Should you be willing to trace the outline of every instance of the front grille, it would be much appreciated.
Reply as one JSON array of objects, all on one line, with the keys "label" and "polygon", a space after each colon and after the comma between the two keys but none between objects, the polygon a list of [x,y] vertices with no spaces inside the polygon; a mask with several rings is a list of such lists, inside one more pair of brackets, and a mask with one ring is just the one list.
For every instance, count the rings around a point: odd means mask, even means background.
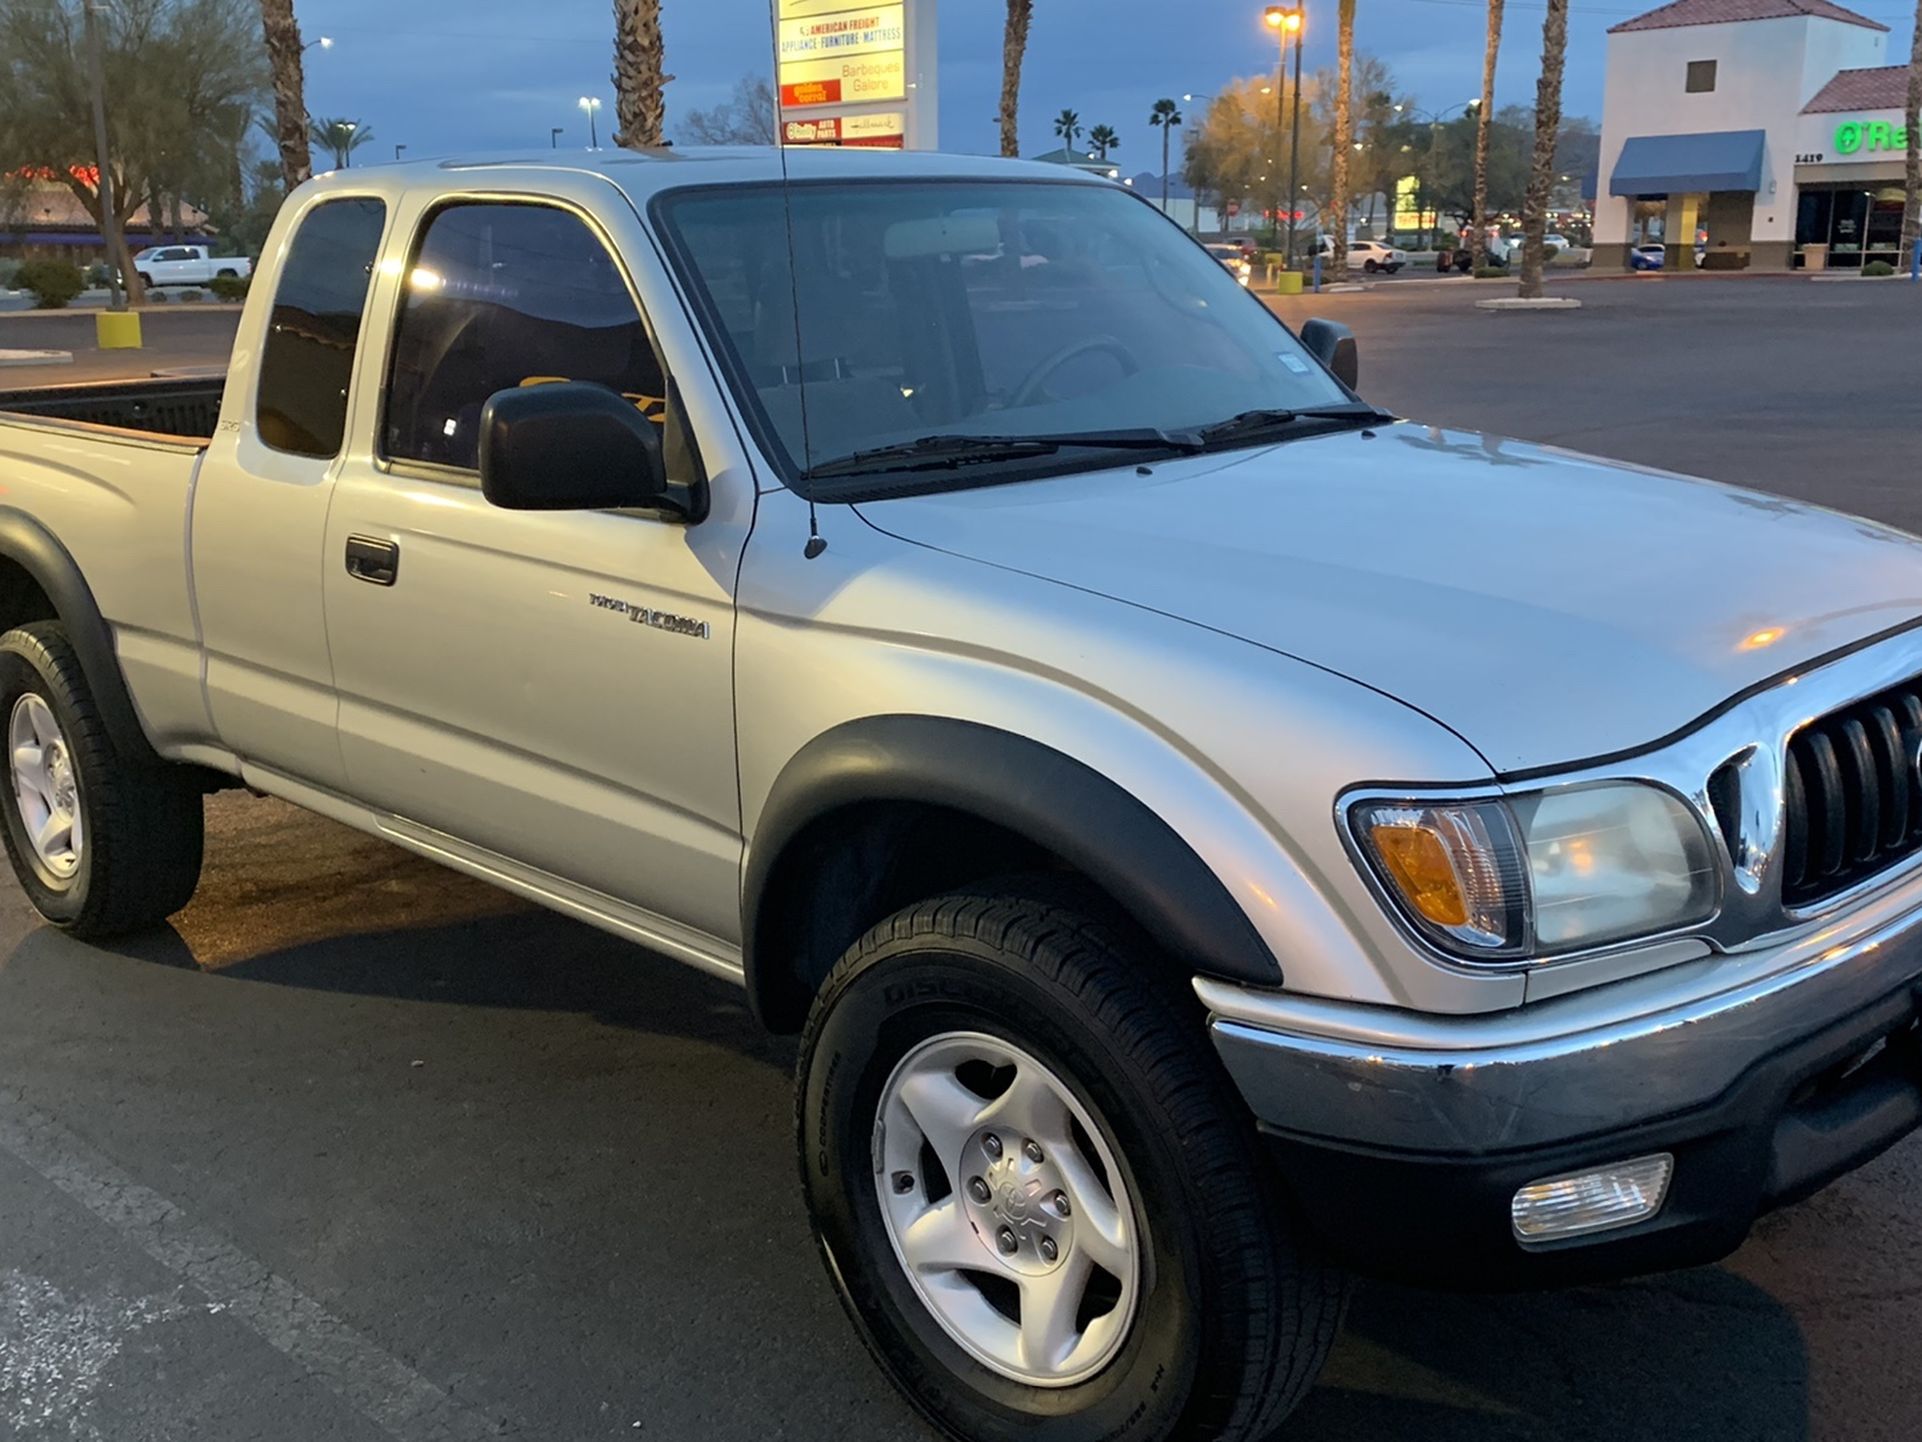
[{"label": "front grille", "polygon": [[1922,849],[1922,772],[1918,772],[1918,748],[1922,748],[1922,678],[1816,720],[1792,737],[1787,751],[1784,903],[1802,908],[1834,894]]}]

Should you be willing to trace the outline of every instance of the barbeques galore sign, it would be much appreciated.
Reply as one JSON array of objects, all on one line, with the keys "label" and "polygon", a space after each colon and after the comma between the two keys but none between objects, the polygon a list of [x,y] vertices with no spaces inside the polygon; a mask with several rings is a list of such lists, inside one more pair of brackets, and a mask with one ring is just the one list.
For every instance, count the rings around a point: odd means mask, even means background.
[{"label": "barbeques galore sign", "polygon": [[1908,134],[1906,127],[1886,121],[1853,119],[1840,122],[1835,130],[1835,148],[1838,153],[1848,155],[1867,150],[1872,152],[1893,150],[1906,151],[1908,147]]}]

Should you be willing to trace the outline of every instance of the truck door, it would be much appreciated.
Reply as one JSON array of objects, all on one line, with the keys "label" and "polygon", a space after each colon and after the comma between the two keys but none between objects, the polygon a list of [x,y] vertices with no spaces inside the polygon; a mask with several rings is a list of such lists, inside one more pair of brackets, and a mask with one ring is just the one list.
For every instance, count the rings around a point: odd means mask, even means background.
[{"label": "truck door", "polygon": [[340,737],[352,792],[486,865],[499,858],[524,880],[553,877],[711,937],[738,938],[739,819],[732,702],[733,587],[753,499],[745,480],[698,526],[639,512],[511,512],[491,507],[479,490],[477,428],[483,404],[495,391],[557,379],[599,382],[624,395],[664,428],[671,475],[683,480],[696,461],[679,413],[671,415],[663,361],[631,280],[600,229],[581,210],[538,200],[456,198],[426,212],[398,286],[381,414],[373,418],[373,446],[356,445],[335,489],[327,542],[326,617],[340,702]]},{"label": "truck door", "polygon": [[335,701],[322,605],[321,564],[329,498],[347,430],[353,362],[388,211],[378,198],[322,198],[292,220],[262,344],[241,343],[236,351],[218,432],[202,466],[193,509],[193,577],[204,646],[209,707],[220,740],[245,761],[328,789],[339,790],[345,778],[335,728]]}]

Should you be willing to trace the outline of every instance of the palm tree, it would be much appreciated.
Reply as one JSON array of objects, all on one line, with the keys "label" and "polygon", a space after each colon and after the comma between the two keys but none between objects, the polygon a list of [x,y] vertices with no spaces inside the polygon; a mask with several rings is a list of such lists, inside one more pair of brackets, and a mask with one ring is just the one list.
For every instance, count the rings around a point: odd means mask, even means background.
[{"label": "palm tree", "polygon": [[312,120],[308,133],[313,145],[332,153],[336,170],[346,168],[351,165],[351,154],[374,138],[372,129],[358,121],[341,118],[324,118]]},{"label": "palm tree", "polygon": [[304,92],[303,49],[292,0],[260,0],[265,45],[271,66],[275,108],[272,135],[277,148],[284,183],[289,191],[310,177],[312,166]]},{"label": "palm tree", "polygon": [[1016,158],[1020,155],[1018,115],[1020,82],[1033,12],[1033,0],[1007,0],[1007,15],[1004,36],[1004,75],[999,114],[1001,155],[1008,158]]},{"label": "palm tree", "polygon": [[1183,124],[1183,116],[1173,98],[1163,98],[1155,102],[1148,122],[1161,130],[1162,156],[1162,186],[1161,207],[1165,215],[1169,207],[1169,186],[1170,152],[1172,129]]},{"label": "palm tree", "polygon": [[1054,124],[1054,132],[1064,140],[1064,149],[1073,150],[1082,131],[1077,111],[1065,108],[1056,118]]},{"label": "palm tree", "polygon": [[1471,275],[1485,267],[1487,256],[1487,205],[1488,169],[1494,102],[1493,96],[1502,27],[1504,0],[1487,0],[1487,26],[1482,89],[1477,107],[1475,157],[1472,208]]},{"label": "palm tree", "polygon": [[1917,0],[1916,22],[1912,46],[1906,101],[1906,129],[1907,139],[1902,253],[1899,259],[1908,260],[1914,255],[1916,246],[1922,239],[1922,0]]},{"label": "palm tree", "polygon": [[1544,248],[1549,202],[1555,175],[1555,156],[1561,121],[1561,96],[1565,63],[1569,0],[1547,0],[1540,76],[1538,80],[1533,155],[1523,212],[1525,245],[1519,296],[1539,299],[1543,293]]},{"label": "palm tree", "polygon": [[625,148],[657,147],[664,143],[665,107],[665,85],[675,78],[664,71],[665,54],[660,15],[660,0],[614,0],[615,26],[615,69],[611,78],[616,92],[617,128],[613,143]]},{"label": "palm tree", "polygon": [[1110,149],[1119,148],[1120,139],[1116,131],[1110,126],[1104,124],[1093,127],[1089,132],[1089,143],[1097,150],[1099,160],[1107,160]]},{"label": "palm tree", "polygon": [[1355,0],[1338,0],[1338,54],[1330,201],[1334,219],[1329,231],[1331,248],[1330,267],[1333,280],[1340,282],[1347,279],[1348,218],[1350,207],[1350,162],[1353,143],[1352,78],[1354,43]]}]

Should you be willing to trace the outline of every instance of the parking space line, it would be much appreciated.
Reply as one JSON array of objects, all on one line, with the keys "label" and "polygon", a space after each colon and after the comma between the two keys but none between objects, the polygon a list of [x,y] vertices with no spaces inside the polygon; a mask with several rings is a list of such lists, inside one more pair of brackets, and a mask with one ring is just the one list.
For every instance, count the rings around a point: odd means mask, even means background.
[{"label": "parking space line", "polygon": [[102,1153],[10,1089],[0,1087],[0,1147],[177,1275],[399,1442],[476,1442],[512,1434],[519,1427],[472,1410],[348,1325],[287,1280],[213,1230],[193,1221],[168,1199],[140,1183]]}]

